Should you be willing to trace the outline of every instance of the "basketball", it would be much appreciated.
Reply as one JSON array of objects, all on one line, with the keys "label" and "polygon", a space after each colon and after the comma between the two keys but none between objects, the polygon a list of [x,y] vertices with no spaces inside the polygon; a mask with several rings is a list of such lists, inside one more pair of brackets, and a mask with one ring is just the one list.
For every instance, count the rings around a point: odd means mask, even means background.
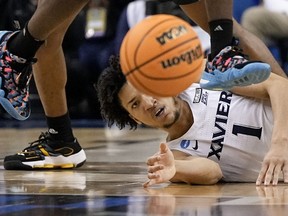
[{"label": "basketball", "polygon": [[175,16],[171,15],[158,14],[147,17],[128,31],[123,40],[120,50],[120,61],[121,69],[127,80],[138,90],[147,95],[165,97],[172,96],[176,96],[195,82],[199,82],[203,69],[203,61],[204,57],[201,45],[201,41],[191,25],[185,21]]}]

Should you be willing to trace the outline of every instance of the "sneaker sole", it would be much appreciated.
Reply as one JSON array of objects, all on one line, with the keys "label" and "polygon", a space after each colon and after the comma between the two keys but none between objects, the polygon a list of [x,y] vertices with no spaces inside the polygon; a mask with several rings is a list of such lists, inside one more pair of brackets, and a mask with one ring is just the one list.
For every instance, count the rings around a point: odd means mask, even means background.
[{"label": "sneaker sole", "polygon": [[[10,161],[5,161],[4,164],[4,168],[7,170],[22,170],[43,169],[67,169],[78,168],[82,166],[86,161],[86,155],[84,151],[84,150],[79,151],[79,152],[68,157],[61,156],[53,157],[45,157],[45,160],[40,161],[24,162],[18,160]],[[81,161],[80,163],[78,162]]]},{"label": "sneaker sole", "polygon": [[234,87],[239,87],[248,86],[254,84],[260,83],[268,79],[271,73],[271,66],[265,63],[253,62],[254,63],[247,64],[242,68],[231,68],[224,72],[214,71],[214,74],[204,73],[200,81],[200,86],[203,88],[213,90],[229,90]]},{"label": "sneaker sole", "polygon": [[[9,100],[4,97],[5,96],[5,92],[0,87],[0,102],[1,106],[5,109],[6,112],[14,118],[18,120],[22,120],[21,121],[28,119],[30,115],[30,112],[27,116],[23,116],[18,113],[12,105]],[[0,77],[0,82],[2,86],[2,77]]]}]

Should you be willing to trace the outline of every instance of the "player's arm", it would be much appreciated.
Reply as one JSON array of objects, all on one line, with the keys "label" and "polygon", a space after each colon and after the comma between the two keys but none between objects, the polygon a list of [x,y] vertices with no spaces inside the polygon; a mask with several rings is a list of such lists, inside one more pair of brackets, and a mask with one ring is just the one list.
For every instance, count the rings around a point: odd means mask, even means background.
[{"label": "player's arm", "polygon": [[[280,76],[273,73],[271,73],[270,77],[265,81],[261,83],[244,87],[236,87],[232,89],[232,92],[239,95],[244,96],[257,98],[262,99],[271,99],[271,97],[282,98],[288,97],[288,96],[285,91],[286,90],[288,89],[288,80]],[[279,93],[281,94],[279,96],[278,92]]]},{"label": "player's arm", "polygon": [[222,177],[222,172],[218,164],[213,161],[206,158],[194,157],[188,155],[182,152],[178,151],[172,151],[168,148],[167,144],[162,143],[160,146],[160,151],[156,154],[151,157],[147,159],[148,181],[142,186],[147,187],[156,184],[163,183],[168,181],[173,182],[184,182],[190,184],[214,184],[218,182]]},{"label": "player's arm", "polygon": [[202,184],[209,185],[217,183],[223,176],[222,173],[220,166],[215,162],[209,159],[200,157],[191,156],[179,151],[173,151],[173,154],[175,158],[175,162],[176,172],[172,179],[169,180],[172,182],[184,182],[190,184]]},{"label": "player's arm", "polygon": [[264,159],[260,173],[256,183],[258,185],[263,183],[267,185],[271,183],[275,186],[278,182],[278,178],[282,170],[284,175],[284,181],[288,183],[288,135],[287,131],[288,119],[288,80],[275,74],[271,74],[268,80],[267,80],[262,83],[252,86],[240,88],[235,89],[235,93],[252,97],[263,98],[270,99],[273,112],[274,122],[273,130],[272,135],[271,146],[269,151],[266,155]]},{"label": "player's arm", "polygon": [[239,88],[234,88],[233,91],[235,93],[244,96],[253,97],[257,98],[270,100],[273,112],[274,124],[273,137],[283,137],[285,134],[285,140],[288,135],[287,131],[288,113],[288,80],[278,75],[271,73],[270,77],[265,81],[261,83],[245,87]]}]

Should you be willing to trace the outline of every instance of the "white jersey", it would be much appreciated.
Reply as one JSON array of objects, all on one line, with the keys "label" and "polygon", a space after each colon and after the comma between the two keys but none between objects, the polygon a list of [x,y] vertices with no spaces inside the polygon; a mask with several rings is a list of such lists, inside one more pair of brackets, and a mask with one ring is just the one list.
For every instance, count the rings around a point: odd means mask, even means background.
[{"label": "white jersey", "polygon": [[179,96],[188,103],[193,113],[194,122],[190,129],[184,135],[177,139],[168,142],[170,150],[177,150],[195,156],[205,157],[214,161],[220,165],[223,175],[223,180],[231,182],[255,182],[261,168],[261,164],[270,146],[273,124],[273,120],[272,109],[270,103],[266,101],[243,97],[233,94],[228,91],[211,91],[200,88],[198,84],[194,84]]}]

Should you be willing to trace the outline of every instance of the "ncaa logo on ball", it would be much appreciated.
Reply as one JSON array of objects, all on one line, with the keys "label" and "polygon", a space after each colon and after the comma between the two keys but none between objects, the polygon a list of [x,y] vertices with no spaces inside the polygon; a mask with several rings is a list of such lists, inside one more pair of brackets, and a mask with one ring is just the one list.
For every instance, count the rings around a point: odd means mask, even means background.
[{"label": "ncaa logo on ball", "polygon": [[181,25],[175,27],[173,27],[167,31],[162,34],[161,36],[157,37],[156,38],[157,41],[162,45],[163,45],[169,41],[177,38],[181,36],[182,35],[187,33],[187,30],[185,26]]}]

